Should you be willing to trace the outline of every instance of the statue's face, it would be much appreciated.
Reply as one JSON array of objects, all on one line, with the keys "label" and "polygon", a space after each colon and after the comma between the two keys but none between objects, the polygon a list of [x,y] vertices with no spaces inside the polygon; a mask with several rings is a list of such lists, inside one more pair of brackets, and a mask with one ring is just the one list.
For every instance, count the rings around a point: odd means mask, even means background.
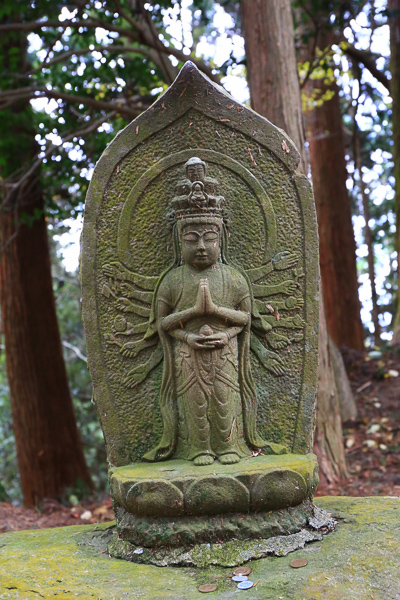
[{"label": "statue's face", "polygon": [[218,262],[220,254],[220,233],[217,226],[208,224],[190,224],[184,228],[181,239],[182,247],[182,254],[184,262],[200,270],[208,268]]},{"label": "statue's face", "polygon": [[187,167],[187,175],[189,179],[193,182],[194,181],[199,181],[204,179],[205,175],[205,170],[203,165],[199,164],[195,164]]}]

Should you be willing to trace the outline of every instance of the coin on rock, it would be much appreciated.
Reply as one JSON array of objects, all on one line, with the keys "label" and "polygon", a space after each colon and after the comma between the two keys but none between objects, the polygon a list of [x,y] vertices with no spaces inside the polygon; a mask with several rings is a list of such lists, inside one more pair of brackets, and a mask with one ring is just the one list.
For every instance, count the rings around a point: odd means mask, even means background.
[{"label": "coin on rock", "polygon": [[217,585],[215,584],[204,584],[199,586],[198,591],[204,593],[213,592],[217,590]]},{"label": "coin on rock", "polygon": [[304,558],[298,558],[300,559],[295,559],[290,562],[290,566],[293,568],[298,568],[306,566],[308,564],[308,560]]},{"label": "coin on rock", "polygon": [[251,568],[247,567],[240,567],[236,569],[235,568],[234,575],[242,575],[246,576],[250,574],[251,572]]},{"label": "coin on rock", "polygon": [[252,588],[254,584],[250,581],[245,581],[238,583],[237,588],[238,588],[243,590]]},{"label": "coin on rock", "polygon": [[232,581],[236,582],[240,582],[247,581],[248,579],[248,577],[243,575],[236,575],[232,577]]}]

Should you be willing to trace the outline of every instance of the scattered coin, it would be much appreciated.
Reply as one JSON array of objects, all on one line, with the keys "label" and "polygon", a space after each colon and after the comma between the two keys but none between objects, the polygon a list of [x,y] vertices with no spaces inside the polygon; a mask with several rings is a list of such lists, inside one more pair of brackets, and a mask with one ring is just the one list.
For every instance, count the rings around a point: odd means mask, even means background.
[{"label": "scattered coin", "polygon": [[246,576],[250,574],[251,572],[251,568],[247,567],[240,567],[236,569],[235,568],[234,575],[242,575]]},{"label": "scattered coin", "polygon": [[243,590],[252,588],[254,584],[250,581],[245,581],[238,583],[237,588],[238,588]]},{"label": "scattered coin", "polygon": [[232,581],[239,582],[247,581],[248,579],[248,577],[244,575],[236,575],[232,577]]},{"label": "scattered coin", "polygon": [[298,558],[300,559],[295,559],[290,562],[290,566],[293,568],[298,568],[306,566],[308,564],[308,560],[304,558]]},{"label": "scattered coin", "polygon": [[199,586],[198,591],[204,593],[213,592],[217,590],[217,585],[215,584],[204,584]]}]

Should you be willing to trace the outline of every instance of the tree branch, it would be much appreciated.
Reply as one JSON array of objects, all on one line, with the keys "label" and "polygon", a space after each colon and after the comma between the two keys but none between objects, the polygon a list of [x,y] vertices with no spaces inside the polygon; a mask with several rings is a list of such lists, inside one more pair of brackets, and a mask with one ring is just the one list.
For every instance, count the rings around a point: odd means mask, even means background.
[{"label": "tree branch", "polygon": [[62,344],[63,346],[73,351],[78,358],[79,358],[86,363],[87,363],[87,357],[83,355],[79,348],[75,346],[64,340],[63,339]]},{"label": "tree branch", "polygon": [[67,27],[76,28],[82,27],[87,29],[94,28],[102,28],[107,31],[112,31],[129,38],[134,41],[139,41],[134,33],[129,29],[123,28],[99,19],[91,20],[74,20],[54,21],[36,21],[24,23],[17,23],[19,22],[4,24],[0,25],[0,32],[17,31],[33,32],[45,28],[62,28],[66,29]]},{"label": "tree branch", "polygon": [[[81,104],[95,108],[107,110],[112,110],[130,117],[135,118],[152,103],[148,103],[137,101],[136,105],[137,109],[127,104],[127,100],[124,98],[119,101],[112,101],[112,102],[97,100],[88,96],[80,96],[66,93],[55,90],[41,89],[31,86],[26,88],[18,88],[14,90],[9,90],[4,92],[0,92],[0,107],[2,108],[22,99],[52,98],[63,100],[69,102]],[[122,104],[126,102],[126,107]]]},{"label": "tree branch", "polygon": [[143,0],[136,0],[139,8],[142,24],[142,36],[145,43],[156,50],[159,58],[159,65],[169,86],[173,82],[177,74],[176,68],[174,68],[169,59],[163,55],[165,46],[159,38],[158,33],[150,16],[144,5]]},{"label": "tree branch", "polygon": [[113,0],[114,3],[120,16],[126,20],[130,25],[141,33],[142,33],[142,29],[139,25],[122,7],[119,1],[120,0]]},{"label": "tree branch", "polygon": [[[51,155],[54,150],[52,143],[51,146],[45,151],[41,157],[37,156],[36,160],[32,164],[30,168],[20,177],[18,181],[6,184],[10,190],[3,201],[3,205],[7,204],[9,194],[14,194],[33,174],[47,156]],[[88,125],[88,126],[73,132],[64,137],[62,141],[61,148],[66,143],[70,142],[76,137],[82,137],[92,132],[97,129],[105,122],[115,116],[117,111],[112,111],[106,115]]]},{"label": "tree branch", "polygon": [[[131,30],[106,22],[100,19],[96,20],[83,20],[47,21],[36,21],[25,23],[12,23],[0,25],[0,32],[15,31],[27,31],[25,32],[35,31],[44,28],[57,28],[61,27],[65,29],[68,27],[77,28],[81,27],[88,28],[95,28],[100,27],[106,30],[118,33],[122,36],[126,37],[132,41],[141,42],[140,36]],[[171,46],[167,46],[157,37],[152,40],[150,36],[146,36],[145,42],[149,47],[165,54],[173,56],[182,62],[185,62],[190,59],[194,64],[214,82],[220,84],[220,77],[212,72],[212,69],[206,65],[200,60],[193,57],[189,57],[179,50]]]},{"label": "tree branch", "polygon": [[[341,48],[344,53],[359,64],[361,63],[390,93],[390,88],[391,84],[390,81],[384,73],[377,68],[374,59],[374,54],[366,50],[362,50],[358,49],[351,45],[345,40],[341,40],[336,42]],[[344,41],[343,48],[340,43]]]},{"label": "tree branch", "polygon": [[132,46],[128,46],[109,44],[111,45],[104,45],[93,48],[86,48],[78,50],[73,49],[57,55],[52,59],[50,61],[44,62],[38,67],[26,73],[26,75],[32,75],[41,71],[42,69],[47,68],[58,62],[66,60],[71,56],[78,56],[94,52],[101,52],[105,51],[110,52],[129,53],[135,53],[144,55],[151,59],[152,59],[152,55],[151,51],[140,47]]}]

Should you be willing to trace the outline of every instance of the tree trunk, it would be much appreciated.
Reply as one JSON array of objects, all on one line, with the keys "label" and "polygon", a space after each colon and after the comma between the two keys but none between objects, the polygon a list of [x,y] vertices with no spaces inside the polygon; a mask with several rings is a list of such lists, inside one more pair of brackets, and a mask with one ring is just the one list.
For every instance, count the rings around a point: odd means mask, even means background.
[{"label": "tree trunk", "polygon": [[[328,394],[330,389],[330,394],[337,394],[338,398],[338,402],[340,409],[341,422],[344,423],[355,419],[357,415],[357,408],[345,367],[342,355],[328,334],[328,347],[324,346],[324,355],[320,357],[320,365],[331,364],[333,369],[334,383],[333,387],[329,387],[333,384],[325,385],[321,383],[319,393],[322,394],[322,390],[325,389],[324,394]],[[320,323],[322,319],[326,328],[326,321],[320,313]],[[322,346],[322,339],[326,333],[321,333],[320,338],[320,342]],[[321,375],[321,379],[328,382],[328,377]],[[337,403],[333,404],[336,408]]]},{"label": "tree trunk", "polygon": [[362,204],[362,211],[365,219],[364,238],[367,248],[368,253],[367,257],[369,278],[371,287],[372,311],[372,319],[374,327],[374,341],[375,345],[380,345],[381,339],[381,329],[379,321],[379,313],[378,298],[375,281],[375,265],[373,241],[372,233],[369,224],[370,219],[369,198],[366,190],[366,186],[363,179],[361,153],[359,132],[356,118],[354,118],[354,157],[355,167],[358,172]]},{"label": "tree trunk", "polygon": [[397,279],[398,283],[397,298],[397,308],[395,318],[392,345],[400,345],[400,0],[388,0],[387,8],[388,14],[388,20],[390,28],[390,50],[391,52],[390,65],[392,77],[391,82],[391,94],[393,102],[392,109],[393,145],[393,154],[395,185],[396,238],[397,262]]},{"label": "tree trunk", "polygon": [[[308,169],[304,146],[304,139],[300,88],[297,73],[297,65],[294,42],[294,34],[290,0],[283,0],[266,2],[261,0],[242,0],[243,31],[246,51],[248,75],[252,107],[280,128],[284,129],[294,141],[301,155],[300,170],[306,174]],[[317,422],[315,450],[320,459],[321,481],[336,482],[347,473],[343,444],[339,398],[327,335],[325,318],[321,301],[320,305],[319,380],[317,402]],[[342,365],[341,376],[347,379],[340,353],[338,352],[337,362]],[[346,396],[348,402],[354,402],[349,385],[350,396]]]},{"label": "tree trunk", "polygon": [[[21,483],[26,506],[37,505],[43,498],[60,496],[67,487],[73,487],[80,481],[91,487],[91,481],[85,462],[70,395],[63,357],[53,294],[47,231],[38,172],[32,173],[18,188],[15,173],[22,166],[25,170],[37,155],[30,102],[22,102],[3,112],[1,119],[2,131],[2,203],[0,215],[0,300],[3,331],[6,348],[6,362]],[[2,67],[15,66],[17,41],[9,41],[2,37]],[[20,39],[18,63],[19,73],[24,73],[26,42]]]},{"label": "tree trunk", "polygon": [[[320,244],[320,265],[325,314],[329,333],[336,345],[340,348],[344,346],[354,349],[362,350],[364,346],[358,289],[354,233],[352,224],[351,205],[346,185],[347,175],[345,159],[345,150],[340,103],[336,82],[326,83],[321,79],[309,79],[306,85],[306,93],[311,98],[319,89],[324,94],[333,94],[332,98],[306,112],[306,136],[309,143],[309,154],[317,212]],[[326,44],[319,45],[324,48]]]},{"label": "tree trunk", "polygon": [[339,390],[335,376],[335,352],[340,353],[329,339],[322,300],[320,306],[319,361],[318,394],[316,426],[316,432],[314,446],[314,451],[317,456],[320,469],[320,485],[324,488],[338,485],[342,479],[348,476],[343,440]]},{"label": "tree trunk", "polygon": [[243,32],[245,43],[247,66],[247,76],[252,107],[255,111],[271,120],[271,122],[281,128],[290,136],[301,156],[300,170],[307,175],[307,159],[305,149],[304,126],[295,54],[294,35],[291,6],[290,2],[286,0],[243,0],[242,7]]}]

